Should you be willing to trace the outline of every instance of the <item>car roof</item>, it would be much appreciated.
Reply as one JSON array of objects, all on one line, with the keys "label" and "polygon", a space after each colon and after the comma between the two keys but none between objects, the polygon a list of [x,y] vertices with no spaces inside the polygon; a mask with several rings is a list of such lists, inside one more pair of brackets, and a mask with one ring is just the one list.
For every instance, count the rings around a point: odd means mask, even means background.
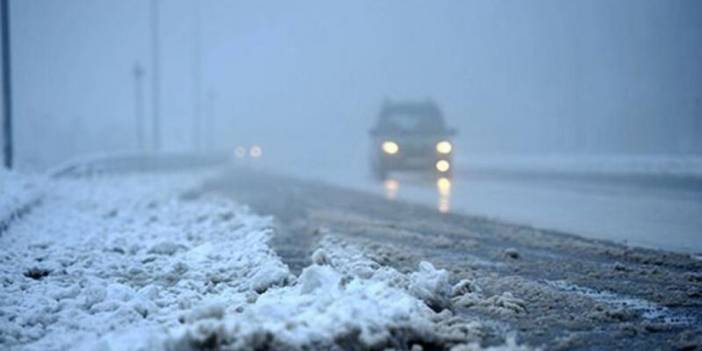
[{"label": "car roof", "polygon": [[431,100],[419,101],[409,101],[397,102],[386,100],[383,104],[380,113],[381,118],[393,115],[406,115],[411,116],[416,115],[429,117],[438,119],[443,121],[442,113],[437,104]]}]

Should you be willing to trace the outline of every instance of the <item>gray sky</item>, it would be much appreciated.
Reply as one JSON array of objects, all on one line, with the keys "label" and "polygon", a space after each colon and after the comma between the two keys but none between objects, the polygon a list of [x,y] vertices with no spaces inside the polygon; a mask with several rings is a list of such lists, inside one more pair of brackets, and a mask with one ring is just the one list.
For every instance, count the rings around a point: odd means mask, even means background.
[{"label": "gray sky", "polygon": [[[217,145],[230,148],[239,143],[261,143],[266,154],[288,162],[302,156],[337,162],[365,160],[367,133],[383,98],[435,99],[444,111],[449,124],[459,129],[458,150],[467,153],[676,153],[702,150],[702,2],[693,0],[545,1],[455,1],[249,1],[202,1],[203,110],[207,111],[210,91],[214,94]],[[31,0],[11,2],[18,151],[25,164],[79,153],[134,148],[134,96],[131,70],[136,61],[145,65],[148,85],[150,72],[148,1]],[[190,149],[193,106],[193,32],[195,1],[161,1],[163,119],[168,120],[163,133],[167,149]]]}]

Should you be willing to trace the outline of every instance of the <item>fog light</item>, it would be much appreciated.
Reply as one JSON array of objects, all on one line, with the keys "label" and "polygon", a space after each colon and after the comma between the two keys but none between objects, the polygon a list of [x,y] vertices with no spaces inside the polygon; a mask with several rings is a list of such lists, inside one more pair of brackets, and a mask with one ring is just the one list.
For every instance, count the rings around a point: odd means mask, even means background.
[{"label": "fog light", "polygon": [[440,172],[447,172],[450,168],[450,164],[448,161],[444,160],[438,160],[435,165],[437,170]]},{"label": "fog light", "polygon": [[386,141],[382,143],[382,149],[385,153],[390,154],[395,154],[399,151],[399,147],[398,144],[392,141]]}]

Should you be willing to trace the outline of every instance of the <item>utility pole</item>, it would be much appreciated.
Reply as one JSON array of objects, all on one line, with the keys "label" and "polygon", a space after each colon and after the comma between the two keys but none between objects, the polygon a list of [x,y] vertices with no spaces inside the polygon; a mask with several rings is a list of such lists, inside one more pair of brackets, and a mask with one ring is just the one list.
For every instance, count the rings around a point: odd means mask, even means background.
[{"label": "utility pole", "polygon": [[200,2],[197,0],[192,2],[194,3],[193,43],[192,71],[193,91],[193,119],[192,132],[193,148],[196,150],[203,150],[203,122],[201,96],[202,77],[201,50],[201,25]]},{"label": "utility pole", "polygon": [[12,121],[12,103],[11,80],[10,24],[9,21],[9,0],[1,0],[0,5],[2,13],[2,76],[3,82],[2,86],[3,92],[3,128],[4,134],[3,138],[4,142],[3,148],[4,158],[4,166],[10,170],[13,166],[13,144]]},{"label": "utility pole", "polygon": [[[692,112],[693,116],[693,149],[696,148],[695,152],[702,153],[702,97],[695,98],[694,107]],[[696,146],[694,144],[696,140]]]},{"label": "utility pole", "polygon": [[571,83],[574,87],[573,92],[571,125],[570,127],[572,140],[570,144],[570,152],[577,153],[581,153],[585,151],[589,151],[589,146],[586,140],[587,131],[586,128],[587,124],[583,119],[582,109],[584,105],[582,102],[583,92],[583,72],[584,66],[581,58],[582,46],[582,12],[579,3],[573,2],[571,5],[574,10],[575,17],[573,27],[572,51],[575,55],[571,58],[574,60],[572,68]]},{"label": "utility pole", "polygon": [[140,64],[136,62],[133,69],[135,100],[135,116],[136,138],[138,151],[143,152],[144,150],[144,113],[143,108],[144,104],[143,89],[143,79],[144,71]]},{"label": "utility pole", "polygon": [[159,31],[159,0],[151,0],[151,22],[150,20],[151,30],[152,58],[152,108],[153,112],[152,121],[152,129],[153,145],[154,151],[159,151],[161,147],[160,101],[160,54]]}]

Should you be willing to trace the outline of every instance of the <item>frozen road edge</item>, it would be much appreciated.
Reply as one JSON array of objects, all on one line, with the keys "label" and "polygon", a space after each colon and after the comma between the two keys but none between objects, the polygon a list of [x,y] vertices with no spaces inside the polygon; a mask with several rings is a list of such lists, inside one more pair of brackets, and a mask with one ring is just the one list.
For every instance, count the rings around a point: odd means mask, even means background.
[{"label": "frozen road edge", "polygon": [[[13,225],[1,239],[0,276],[3,288],[0,292],[0,347],[19,350],[83,349],[88,350],[196,350],[222,346],[231,349],[266,347],[275,349],[320,348],[407,348],[416,345],[477,349],[481,325],[457,319],[447,309],[452,293],[447,273],[424,261],[416,272],[405,274],[371,261],[358,249],[333,238],[325,239],[312,257],[314,262],[295,278],[268,244],[274,232],[272,218],[252,214],[247,208],[218,197],[201,198],[188,191],[197,187],[206,173],[172,175],[142,175],[56,180],[42,205]],[[505,347],[518,348],[512,340]]]}]

